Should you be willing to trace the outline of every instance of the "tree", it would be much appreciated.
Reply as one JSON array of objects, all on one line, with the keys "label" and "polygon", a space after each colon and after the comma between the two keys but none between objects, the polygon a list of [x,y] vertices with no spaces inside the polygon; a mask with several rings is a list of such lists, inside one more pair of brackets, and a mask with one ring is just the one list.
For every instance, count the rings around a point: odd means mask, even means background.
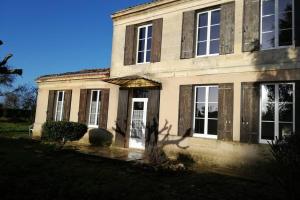
[{"label": "tree", "polygon": [[[8,60],[13,56],[13,54],[9,54],[1,61],[0,62],[0,74],[6,75],[5,74],[9,75],[12,74],[18,75],[22,75],[22,69],[10,69],[9,65],[8,67],[7,64]],[[4,44],[3,43],[0,39],[0,45]]]}]

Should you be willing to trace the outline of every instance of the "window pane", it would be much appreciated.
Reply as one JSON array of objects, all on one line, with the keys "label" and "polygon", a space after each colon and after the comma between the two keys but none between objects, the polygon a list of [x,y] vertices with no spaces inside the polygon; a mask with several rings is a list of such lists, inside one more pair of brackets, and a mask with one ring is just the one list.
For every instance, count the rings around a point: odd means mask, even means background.
[{"label": "window pane", "polygon": [[194,131],[195,133],[204,134],[204,119],[195,119],[195,130]]},{"label": "window pane", "polygon": [[206,55],[206,51],[207,47],[206,49],[207,46],[207,42],[199,42],[198,44],[197,55]]},{"label": "window pane", "polygon": [[292,34],[292,29],[288,30],[284,30],[280,31],[279,36],[279,46],[287,46],[292,45],[293,42],[292,37],[293,39]]},{"label": "window pane", "polygon": [[284,13],[281,13],[279,16],[279,29],[291,29],[293,26],[293,17],[292,12],[288,12]]},{"label": "window pane", "polygon": [[274,48],[275,41],[275,37],[274,32],[269,32],[267,33],[263,33],[262,36],[262,49],[265,49]]},{"label": "window pane", "polygon": [[211,14],[211,25],[215,24],[219,24],[220,22],[220,10],[216,10],[218,11],[213,11]]},{"label": "window pane", "polygon": [[145,40],[143,39],[144,40],[139,40],[139,46],[138,51],[143,51],[145,47]]},{"label": "window pane", "polygon": [[218,103],[209,103],[208,106],[208,118],[218,118]]},{"label": "window pane", "polygon": [[262,32],[273,31],[275,28],[275,15],[273,15],[271,16],[263,17],[262,20]]},{"label": "window pane", "polygon": [[138,63],[143,63],[144,59],[144,52],[138,52]]},{"label": "window pane", "polygon": [[293,122],[293,106],[292,104],[280,103],[279,104],[279,121],[286,122]]},{"label": "window pane", "polygon": [[263,85],[262,88],[262,96],[263,104],[265,104],[267,102],[274,102],[275,100],[275,85]]},{"label": "window pane", "polygon": [[63,92],[58,92],[58,101],[62,101],[63,97]]},{"label": "window pane", "polygon": [[134,110],[143,110],[144,108],[144,103],[142,102],[134,102]]},{"label": "window pane", "polygon": [[151,55],[151,51],[147,51],[146,54],[146,62],[150,62]]},{"label": "window pane", "polygon": [[90,123],[89,124],[91,125],[95,125],[95,117],[96,115],[92,113],[90,115]]},{"label": "window pane", "polygon": [[152,37],[152,26],[149,26],[148,29],[148,37]]},{"label": "window pane", "polygon": [[262,120],[267,121],[274,121],[275,109],[275,104],[273,103],[266,103],[262,105]]},{"label": "window pane", "polygon": [[92,96],[92,101],[97,101],[97,93],[98,95],[97,91],[93,91]]},{"label": "window pane", "polygon": [[267,15],[274,14],[275,12],[275,0],[264,0],[263,3],[263,15]]},{"label": "window pane", "polygon": [[293,102],[293,85],[291,84],[280,84],[279,87],[279,102]]},{"label": "window pane", "polygon": [[198,27],[207,26],[208,18],[208,13],[202,13],[204,14],[200,14],[199,17]]},{"label": "window pane", "polygon": [[196,91],[196,101],[199,102],[205,102],[206,90],[206,88],[204,87],[198,87]]},{"label": "window pane", "polygon": [[220,36],[220,25],[214,25],[216,26],[211,26],[211,32],[210,39],[218,39]]},{"label": "window pane", "polygon": [[91,102],[91,111],[89,112],[93,113],[96,113],[97,106],[97,102],[96,101],[92,101],[94,102]]},{"label": "window pane", "polygon": [[[279,0],[279,12],[290,11],[292,11],[292,0]],[[299,0],[295,0],[297,1]]]},{"label": "window pane", "polygon": [[206,41],[207,39],[207,27],[205,27],[197,29],[199,30],[198,35],[198,41]]},{"label": "window pane", "polygon": [[279,126],[279,139],[282,139],[283,137],[291,135],[293,131],[293,124],[291,123],[280,123]]},{"label": "window pane", "polygon": [[144,39],[145,37],[145,27],[141,28],[139,30],[139,39]]},{"label": "window pane", "polygon": [[150,37],[147,41],[147,50],[151,50],[152,43],[152,39]]},{"label": "window pane", "polygon": [[214,40],[210,42],[210,52],[208,53],[212,54],[216,54],[219,53],[219,40]]},{"label": "window pane", "polygon": [[218,120],[214,120],[208,119],[208,128],[207,132],[208,130],[207,134],[212,135],[217,135],[217,124]]},{"label": "window pane", "polygon": [[195,117],[197,117],[204,118],[205,116],[205,104],[203,103],[196,103]]},{"label": "window pane", "polygon": [[272,140],[274,140],[274,122],[262,122],[261,127],[261,139]]},{"label": "window pane", "polygon": [[209,96],[208,101],[211,102],[218,102],[218,87],[209,87]]}]

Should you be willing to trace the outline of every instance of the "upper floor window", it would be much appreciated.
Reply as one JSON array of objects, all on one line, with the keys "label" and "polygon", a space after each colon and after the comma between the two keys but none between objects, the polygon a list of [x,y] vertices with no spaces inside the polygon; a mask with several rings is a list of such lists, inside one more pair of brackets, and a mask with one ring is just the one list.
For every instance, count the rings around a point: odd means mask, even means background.
[{"label": "upper floor window", "polygon": [[197,37],[196,54],[197,56],[218,55],[219,53],[220,30],[220,9],[213,9],[215,10],[204,11],[206,12],[201,12],[197,14]]},{"label": "upper floor window", "polygon": [[93,127],[98,128],[99,122],[100,104],[101,95],[101,91],[99,90],[92,90],[91,93],[90,103],[89,114],[89,120],[88,125],[89,127]]},{"label": "upper floor window", "polygon": [[294,45],[293,44],[294,32],[293,16],[294,12],[293,0],[262,0],[261,4],[262,9],[261,10],[261,49],[268,49]]},{"label": "upper floor window", "polygon": [[57,91],[56,103],[55,116],[54,121],[62,121],[63,117],[63,112],[64,100],[64,96],[65,92],[63,91]]},{"label": "upper floor window", "polygon": [[148,63],[150,62],[151,54],[152,36],[152,24],[147,24],[149,25],[146,25],[138,27],[138,41],[137,56],[137,63],[139,64],[144,63]]}]

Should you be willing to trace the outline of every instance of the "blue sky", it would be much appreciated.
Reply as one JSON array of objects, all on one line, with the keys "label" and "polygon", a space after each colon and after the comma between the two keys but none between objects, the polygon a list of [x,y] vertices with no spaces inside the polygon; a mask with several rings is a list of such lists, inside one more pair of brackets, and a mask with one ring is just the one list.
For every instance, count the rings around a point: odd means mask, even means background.
[{"label": "blue sky", "polygon": [[17,79],[16,84],[29,83],[34,85],[34,79],[40,75],[72,71],[89,68],[101,68],[110,66],[112,35],[112,22],[110,15],[114,12],[127,7],[150,1],[151,0],[1,0],[0,25],[0,38],[5,44],[0,47],[0,60],[8,53],[13,53],[14,57],[9,61],[9,65],[22,68],[24,72],[23,77]]}]

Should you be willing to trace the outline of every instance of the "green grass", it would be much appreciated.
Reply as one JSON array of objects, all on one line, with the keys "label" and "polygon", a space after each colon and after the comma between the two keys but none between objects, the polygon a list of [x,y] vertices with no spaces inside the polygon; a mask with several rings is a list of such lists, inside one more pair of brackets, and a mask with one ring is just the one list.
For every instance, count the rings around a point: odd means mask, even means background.
[{"label": "green grass", "polygon": [[28,122],[14,122],[0,121],[0,136],[15,137],[21,136],[28,135],[28,131],[29,127],[32,123]]},{"label": "green grass", "polygon": [[132,162],[126,162],[85,155],[69,150],[55,150],[54,146],[43,144],[39,142],[26,139],[13,139],[0,137],[0,177],[1,199],[41,199],[45,200],[52,199],[146,199],[156,200],[169,199],[180,199],[241,199],[245,200],[250,199],[285,199],[279,197],[282,195],[281,190],[272,183],[257,182],[239,178],[205,172],[175,172],[161,171],[155,172],[148,167],[142,166]]}]

